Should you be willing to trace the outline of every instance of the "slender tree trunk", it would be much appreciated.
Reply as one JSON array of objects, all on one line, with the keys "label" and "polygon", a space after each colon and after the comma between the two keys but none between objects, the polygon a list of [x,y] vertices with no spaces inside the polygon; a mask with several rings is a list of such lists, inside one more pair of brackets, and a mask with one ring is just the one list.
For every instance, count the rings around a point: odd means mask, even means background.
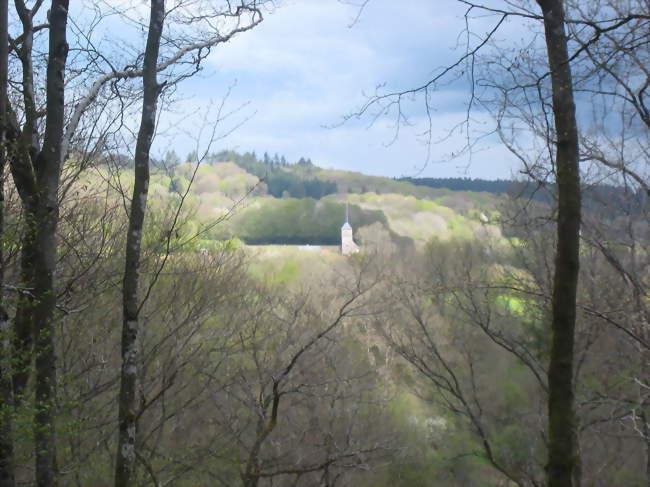
[{"label": "slender tree trunk", "polygon": [[7,149],[7,129],[8,55],[8,0],[0,0],[0,487],[15,487],[13,433],[13,390],[11,376],[11,356],[8,324],[9,322],[4,300],[3,290],[5,270],[4,251],[4,190]]},{"label": "slender tree trunk", "polygon": [[156,108],[160,89],[157,82],[156,68],[165,13],[164,0],[152,0],[149,27],[143,67],[143,105],[141,122],[136,145],[134,164],[135,178],[130,210],[125,259],[125,268],[123,280],[123,320],[121,354],[122,360],[119,402],[119,432],[117,449],[115,487],[129,487],[135,484],[137,418],[137,409],[136,398],[139,355],[138,350],[139,316],[140,303],[138,290],[142,235],[146,210],[149,180],[149,153],[155,129]]},{"label": "slender tree trunk", "polygon": [[556,135],[556,180],[558,191],[557,243],[552,298],[552,341],[548,374],[549,393],[548,404],[549,435],[548,446],[547,487],[570,487],[579,484],[579,472],[580,464],[577,446],[573,375],[574,341],[576,314],[576,300],[579,265],[579,237],[581,213],[578,137],[572,81],[565,28],[563,0],[537,0],[543,12],[546,43],[552,84],[553,107]]},{"label": "slender tree trunk", "polygon": [[[650,350],[643,346],[638,345],[638,364],[636,369],[640,371],[639,375],[641,379],[637,385],[637,391],[639,408],[639,417],[642,422],[641,431],[644,443],[645,465],[645,473],[646,485],[650,487],[650,428],[648,416],[645,409],[647,395],[647,391],[645,385],[650,382]],[[635,310],[633,317],[633,323],[637,323],[633,332],[644,341],[647,342],[650,337],[648,332],[650,323],[650,318],[644,305],[644,296],[641,289],[634,283],[631,292],[634,298]],[[633,244],[631,251],[631,269],[640,269],[637,263],[636,248]]]},{"label": "slender tree trunk", "polygon": [[19,285],[25,289],[19,294],[13,323],[12,338],[12,381],[15,399],[17,406],[21,402],[31,374],[31,368],[33,356],[33,322],[34,300],[33,295],[35,275],[34,263],[35,259],[35,237],[34,233],[36,228],[35,219],[35,198],[30,197],[28,204],[23,204],[24,226],[21,242],[20,276]]},{"label": "slender tree trunk", "polygon": [[64,125],[64,76],[68,49],[66,35],[68,12],[68,0],[52,0],[49,15],[49,39],[45,94],[46,99],[45,126],[42,149],[38,135],[39,115],[36,107],[33,82],[34,76],[32,59],[33,37],[33,16],[43,3],[37,1],[30,11],[22,0],[14,3],[23,27],[23,41],[18,53],[22,66],[23,125],[21,130],[18,118],[7,102],[6,127],[10,127],[8,159],[15,184],[22,201],[25,216],[21,260],[21,284],[29,288],[19,301],[14,326],[12,357],[13,363],[12,378],[15,407],[21,399],[29,377],[32,359],[35,359],[34,434],[36,486],[49,487],[56,485],[55,402],[56,392],[56,360],[54,344],[54,316],[55,304],[54,277],[57,254],[58,192],[62,159],[62,141]]},{"label": "slender tree trunk", "polygon": [[19,296],[13,326],[13,377],[14,399],[17,405],[21,403],[23,395],[32,372],[32,364],[34,356],[34,294],[36,270],[35,271],[36,235],[38,224],[36,217],[40,194],[36,177],[35,162],[40,152],[40,143],[38,133],[38,115],[35,101],[33,64],[32,57],[34,30],[32,13],[23,2],[15,1],[15,7],[23,28],[23,41],[18,53],[22,68],[22,92],[24,107],[25,121],[21,131],[16,119],[14,130],[15,143],[10,154],[10,164],[14,179],[23,204],[24,227],[21,242],[21,269],[19,285],[25,289]]},{"label": "slender tree trunk", "polygon": [[34,266],[38,271],[35,275],[34,293],[35,375],[35,418],[34,423],[36,474],[37,487],[50,487],[56,485],[56,453],[55,430],[56,362],[54,339],[54,315],[56,300],[54,289],[54,278],[57,255],[57,240],[56,235],[59,215],[58,192],[63,155],[61,145],[64,127],[64,75],[68,50],[66,35],[68,12],[68,0],[53,0],[50,11],[49,46],[46,86],[46,121],[43,147],[35,162],[36,180],[39,192],[35,220],[36,228],[34,234],[35,239]]}]

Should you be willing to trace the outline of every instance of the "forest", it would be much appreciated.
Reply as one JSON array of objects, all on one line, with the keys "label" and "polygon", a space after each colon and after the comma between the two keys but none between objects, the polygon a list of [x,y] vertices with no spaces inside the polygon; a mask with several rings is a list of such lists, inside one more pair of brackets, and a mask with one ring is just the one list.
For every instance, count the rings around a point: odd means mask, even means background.
[{"label": "forest", "polygon": [[[462,79],[469,87],[461,123],[445,129],[448,137],[460,130],[466,154],[476,150],[473,128],[481,116],[492,121],[492,136],[518,159],[520,178],[515,181],[460,178],[392,178],[318,166],[312,153],[289,162],[285,156],[229,147],[229,135],[243,127],[221,128],[233,113],[224,100],[200,126],[182,132],[196,137],[194,149],[182,157],[180,147],[154,154],[162,118],[182,101],[180,87],[199,78],[212,50],[228,48],[293,3],[280,0],[152,0],[145,2],[42,0],[0,1],[0,487],[279,486],[312,487],[642,487],[650,484],[650,11],[647,0],[541,0],[482,2],[460,0],[459,48],[444,66],[400,88],[383,82],[344,117],[344,123],[392,123],[397,135],[419,116],[425,124],[417,142],[436,150],[433,117],[441,88]],[[351,223],[360,252],[345,257],[339,248],[343,222]],[[351,30],[378,1],[356,1]],[[502,44],[513,24],[526,40]]]}]

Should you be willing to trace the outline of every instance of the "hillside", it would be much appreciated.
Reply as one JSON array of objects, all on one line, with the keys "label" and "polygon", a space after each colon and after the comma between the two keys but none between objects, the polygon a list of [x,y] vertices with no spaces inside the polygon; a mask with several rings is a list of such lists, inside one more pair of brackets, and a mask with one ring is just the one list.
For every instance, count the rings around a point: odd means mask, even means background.
[{"label": "hillside", "polygon": [[[169,165],[158,164],[151,177],[150,192],[154,211],[161,215],[171,212],[182,199],[184,223],[178,234],[191,239],[190,249],[209,247],[225,240],[236,239],[250,245],[314,245],[335,246],[340,243],[340,227],[344,220],[345,204],[349,203],[350,219],[360,244],[376,238],[377,230],[381,229],[392,243],[402,247],[421,246],[433,238],[444,240],[457,237],[470,239],[485,235],[500,236],[498,228],[480,221],[479,215],[488,216],[494,223],[501,197],[485,192],[459,191],[421,186],[409,182],[351,172],[318,168],[305,158],[291,165],[276,156],[266,162],[249,153],[242,155],[229,150],[211,155],[199,165],[187,161]],[[86,176],[83,183],[101,187],[107,184],[126,194],[133,178],[129,164],[124,164],[117,170],[107,165],[99,166],[94,173]]]}]

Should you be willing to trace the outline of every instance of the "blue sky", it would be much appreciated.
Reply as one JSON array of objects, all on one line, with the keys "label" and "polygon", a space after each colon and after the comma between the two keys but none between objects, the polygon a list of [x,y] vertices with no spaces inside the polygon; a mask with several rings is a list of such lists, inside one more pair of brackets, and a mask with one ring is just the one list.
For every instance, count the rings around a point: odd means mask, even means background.
[{"label": "blue sky", "polygon": [[[350,27],[358,8],[335,0],[285,0],[255,29],[216,49],[208,59],[201,75],[184,83],[176,95],[179,99],[173,113],[164,117],[160,126],[182,129],[164,131],[157,144],[159,152],[171,147],[183,156],[193,148],[203,120],[213,120],[223,97],[230,90],[224,110],[236,112],[220,125],[220,134],[230,133],[215,144],[214,149],[228,148],[243,151],[279,153],[291,161],[303,156],[311,158],[316,165],[389,176],[406,176],[507,178],[516,170],[516,161],[498,141],[489,137],[479,144],[472,156],[449,161],[449,154],[457,151],[464,143],[464,136],[446,137],[448,130],[464,118],[469,91],[467,81],[460,80],[442,88],[433,98],[435,110],[432,118],[434,143],[427,163],[427,146],[419,135],[425,128],[423,106],[417,100],[406,106],[412,126],[402,126],[398,138],[394,140],[394,116],[381,116],[372,124],[369,116],[341,124],[343,117],[355,111],[378,85],[384,83],[388,89],[404,89],[425,81],[437,69],[453,60],[459,53],[454,47],[463,28],[463,10],[454,0],[371,0],[356,24]],[[490,116],[479,112],[474,115],[473,130],[478,134],[492,128]],[[486,30],[491,19],[485,19]]]}]

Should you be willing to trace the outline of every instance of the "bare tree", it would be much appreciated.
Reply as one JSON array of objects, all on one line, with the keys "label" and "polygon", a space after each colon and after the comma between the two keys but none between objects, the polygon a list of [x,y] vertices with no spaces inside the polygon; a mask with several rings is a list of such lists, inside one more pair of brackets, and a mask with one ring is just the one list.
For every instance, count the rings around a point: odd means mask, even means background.
[{"label": "bare tree", "polygon": [[165,14],[164,0],[152,0],[150,21],[143,65],[143,92],[142,117],[136,145],[135,160],[135,179],[129,216],[129,224],[127,233],[123,290],[122,364],[121,372],[119,406],[119,435],[118,439],[115,481],[115,487],[126,487],[134,485],[134,476],[136,464],[137,407],[138,345],[140,296],[138,292],[141,246],[147,202],[149,179],[149,153],[155,130],[156,110],[161,87],[157,83],[156,70]]},{"label": "bare tree", "polygon": [[232,347],[225,368],[215,380],[214,406],[205,413],[219,425],[220,439],[207,449],[211,458],[233,463],[231,468],[214,469],[211,474],[225,483],[233,483],[238,476],[242,486],[274,485],[277,481],[295,485],[346,485],[346,473],[373,465],[396,448],[387,429],[372,425],[382,413],[382,400],[373,391],[377,378],[364,356],[353,358],[355,332],[345,333],[345,326],[355,327],[357,322],[374,314],[368,295],[378,283],[376,274],[368,265],[351,272],[345,269],[330,285],[330,289],[318,293],[307,291],[291,293],[254,288],[233,333]]},{"label": "bare tree", "polygon": [[24,31],[23,43],[18,53],[22,63],[25,109],[25,125],[21,130],[15,110],[10,108],[9,122],[11,126],[12,153],[10,164],[14,179],[23,203],[27,228],[23,251],[28,286],[33,287],[33,312],[29,320],[16,320],[16,337],[22,342],[18,354],[25,354],[33,332],[35,346],[38,352],[35,359],[36,383],[34,430],[35,440],[36,478],[38,486],[51,486],[55,484],[56,450],[53,420],[56,385],[56,360],[52,320],[55,307],[54,279],[57,251],[58,198],[59,180],[64,153],[62,144],[65,119],[64,79],[68,48],[66,37],[68,14],[68,2],[55,0],[52,4],[49,17],[49,45],[47,62],[45,127],[42,148],[37,133],[39,116],[34,99],[32,55],[31,49],[34,31],[33,19],[43,2],[38,2],[31,10],[21,1],[15,3]]},{"label": "bare tree", "polygon": [[11,382],[11,349],[8,342],[10,336],[8,328],[9,316],[6,310],[4,293],[5,275],[4,231],[5,225],[4,217],[5,213],[5,181],[7,154],[7,146],[6,142],[7,126],[6,120],[7,114],[8,78],[8,1],[1,1],[0,6],[0,241],[2,245],[0,249],[0,353],[3,357],[0,361],[0,487],[13,487],[15,483],[13,443],[13,427],[12,420],[13,398],[13,390]]},{"label": "bare tree", "polygon": [[555,133],[554,142],[558,208],[557,223],[557,240],[552,298],[552,318],[551,325],[552,341],[548,371],[548,412],[549,430],[547,480],[548,487],[560,487],[580,485],[574,398],[573,367],[576,312],[576,299],[579,270],[579,253],[581,209],[581,196],[577,123],[575,113],[575,106],[563,2],[559,0],[538,0],[544,19],[544,26],[549,66],[551,74]]},{"label": "bare tree", "polygon": [[[580,159],[596,163],[609,169],[610,177],[628,179],[647,192],[647,185],[639,166],[616,158],[617,149],[633,145],[640,158],[647,158],[647,153],[633,141],[629,143],[619,139],[609,151],[603,151],[599,139],[609,139],[606,130],[584,139],[580,154],[575,110],[575,93],[590,93],[595,107],[612,107],[615,99],[629,106],[628,112],[645,124],[647,119],[647,2],[599,2],[598,7],[578,2],[547,1],[527,2],[515,5],[510,2],[494,5],[462,0],[467,9],[465,15],[467,39],[466,51],[454,63],[439,69],[433,77],[410,89],[396,92],[379,91],[351,116],[394,114],[397,126],[405,120],[404,101],[420,95],[430,118],[431,95],[444,80],[467,76],[471,90],[467,117],[460,125],[468,134],[472,112],[488,108],[496,118],[496,130],[508,148],[523,162],[525,173],[543,185],[552,180],[557,211],[556,251],[552,297],[550,302],[552,347],[548,373],[549,400],[548,419],[550,427],[548,477],[549,485],[580,485],[580,472],[576,435],[574,367],[573,363],[578,281],[581,208]],[[494,39],[505,21],[514,18],[534,26],[544,26],[545,63],[535,39],[523,48],[510,48],[511,55],[505,56]],[[470,22],[477,11],[494,20],[484,36],[473,35]],[[517,136],[522,130],[536,136],[540,142],[533,148],[524,146]],[[466,150],[472,151],[473,141],[468,137]],[[431,123],[426,131],[431,142]],[[577,70],[579,77],[573,78],[571,70]]]},{"label": "bare tree", "polygon": [[[393,272],[384,300],[389,303],[387,316],[376,326],[392,350],[413,366],[418,376],[411,388],[434,408],[444,422],[450,417],[458,431],[470,432],[473,439],[471,445],[455,454],[479,458],[492,466],[494,477],[522,487],[542,486],[544,481],[543,455],[545,430],[541,427],[543,416],[538,404],[544,399],[547,390],[543,344],[535,341],[531,330],[537,317],[533,311],[534,304],[544,307],[543,300],[529,302],[530,319],[525,319],[508,311],[507,299],[512,296],[503,282],[511,281],[506,275],[499,277],[494,269],[503,258],[489,243],[452,240],[448,242],[433,242],[424,255],[416,256],[411,266]],[[508,387],[526,392],[513,404],[507,398]],[[512,369],[521,371],[513,375]]]},{"label": "bare tree", "polygon": [[[109,5],[92,4],[91,15],[68,24],[68,2],[54,1],[46,16],[43,2],[38,0],[31,5],[21,0],[15,2],[19,32],[9,37],[8,46],[12,53],[12,75],[16,73],[18,79],[11,79],[8,112],[7,154],[12,175],[22,202],[25,222],[21,248],[21,278],[11,337],[12,385],[16,406],[29,397],[28,390],[32,362],[36,367],[36,408],[35,425],[37,476],[39,485],[52,485],[55,476],[54,399],[56,391],[56,369],[54,313],[58,293],[55,275],[57,260],[57,229],[61,199],[65,198],[72,183],[94,160],[92,156],[105,141],[107,134],[114,133],[124,126],[127,113],[123,110],[139,100],[140,90],[130,90],[129,83],[144,75],[140,48],[125,48],[124,52],[105,50],[93,33],[112,14],[119,14],[127,25],[139,27],[138,19],[127,11],[117,11]],[[233,6],[229,3],[219,6],[190,1],[177,4],[168,14],[177,27],[165,41],[166,52],[154,67],[155,73],[167,70],[164,85],[169,86],[197,72],[211,48],[257,25],[262,19],[259,5],[266,2],[253,0]],[[66,31],[73,28],[74,56],[68,61]],[[133,62],[120,70],[113,61],[126,55],[133,55]],[[47,33],[50,45],[44,45],[42,33]],[[88,31],[78,27],[84,23],[89,25]],[[44,81],[41,72],[48,72]],[[196,9],[205,8],[197,15]]]}]

